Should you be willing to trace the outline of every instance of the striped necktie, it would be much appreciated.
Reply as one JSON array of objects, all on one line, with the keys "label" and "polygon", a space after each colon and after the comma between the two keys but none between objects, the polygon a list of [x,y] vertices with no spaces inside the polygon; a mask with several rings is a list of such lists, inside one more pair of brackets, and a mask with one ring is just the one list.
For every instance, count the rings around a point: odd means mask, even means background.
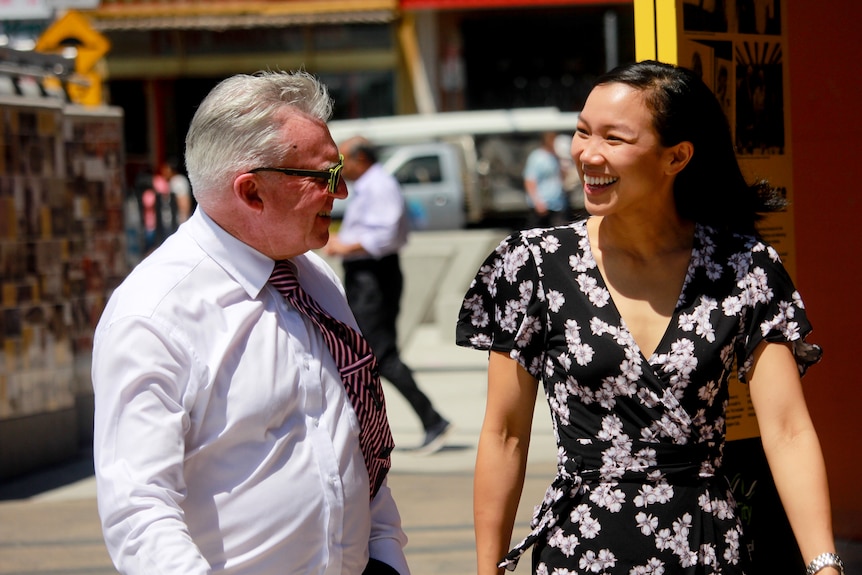
[{"label": "striped necktie", "polygon": [[382,386],[380,382],[377,361],[364,337],[348,325],[331,316],[301,287],[294,271],[293,264],[286,260],[279,260],[276,264],[269,281],[282,294],[285,299],[319,328],[338,368],[342,381],[360,424],[360,446],[369,476],[372,500],[376,494],[391,466],[390,454],[394,446],[386,412]]}]

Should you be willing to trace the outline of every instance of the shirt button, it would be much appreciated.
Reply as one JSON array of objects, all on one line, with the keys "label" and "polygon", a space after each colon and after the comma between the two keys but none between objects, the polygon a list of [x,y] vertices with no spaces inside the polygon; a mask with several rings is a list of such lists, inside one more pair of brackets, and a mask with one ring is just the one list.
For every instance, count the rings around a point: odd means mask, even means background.
[{"label": "shirt button", "polygon": [[330,484],[334,486],[338,484],[338,477],[336,476],[330,476]]},{"label": "shirt button", "polygon": [[312,424],[314,427],[318,427],[320,422],[319,419],[320,418],[315,417],[313,418],[312,419]]}]

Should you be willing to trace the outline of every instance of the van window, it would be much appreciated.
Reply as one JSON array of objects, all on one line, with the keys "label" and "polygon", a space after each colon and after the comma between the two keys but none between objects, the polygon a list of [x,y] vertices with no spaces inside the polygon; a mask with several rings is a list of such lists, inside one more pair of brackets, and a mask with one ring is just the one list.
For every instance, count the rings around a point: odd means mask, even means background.
[{"label": "van window", "polygon": [[439,156],[435,155],[429,155],[413,158],[399,167],[395,174],[396,178],[400,184],[417,184],[438,183],[442,181],[441,169]]}]

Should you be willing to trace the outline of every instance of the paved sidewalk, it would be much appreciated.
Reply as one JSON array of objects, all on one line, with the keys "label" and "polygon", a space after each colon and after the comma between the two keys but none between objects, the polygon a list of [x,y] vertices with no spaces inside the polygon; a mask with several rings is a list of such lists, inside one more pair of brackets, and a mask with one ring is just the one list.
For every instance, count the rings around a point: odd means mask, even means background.
[{"label": "paved sidewalk", "polygon": [[[422,324],[415,329],[403,354],[405,361],[415,370],[418,383],[454,426],[446,446],[438,453],[427,456],[414,455],[409,449],[420,443],[423,435],[419,423],[408,405],[392,386],[384,382],[388,410],[397,446],[389,481],[399,505],[405,530],[409,538],[407,553],[413,575],[467,575],[475,572],[472,520],[472,473],[485,399],[485,354],[456,347],[435,324]],[[95,486],[90,462],[82,460],[1,486],[7,501],[0,501],[0,575],[94,575],[115,573],[102,542],[95,502]],[[540,500],[554,473],[554,448],[545,405],[537,401],[536,431],[527,485],[516,533],[525,534],[532,506]],[[12,494],[41,490],[33,483],[62,481],[64,476],[78,480],[20,499],[7,499]]]}]

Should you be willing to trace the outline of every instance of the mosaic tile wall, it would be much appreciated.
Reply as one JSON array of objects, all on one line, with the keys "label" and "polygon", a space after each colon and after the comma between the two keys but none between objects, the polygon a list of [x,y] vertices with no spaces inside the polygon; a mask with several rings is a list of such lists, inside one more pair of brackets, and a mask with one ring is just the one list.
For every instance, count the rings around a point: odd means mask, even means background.
[{"label": "mosaic tile wall", "polygon": [[79,108],[52,102],[38,103],[10,97],[0,99],[0,132],[3,136],[0,152],[0,420],[73,408],[77,393],[90,393],[89,366],[93,331],[110,291],[128,272],[123,224],[123,198],[122,113],[112,108]]}]

